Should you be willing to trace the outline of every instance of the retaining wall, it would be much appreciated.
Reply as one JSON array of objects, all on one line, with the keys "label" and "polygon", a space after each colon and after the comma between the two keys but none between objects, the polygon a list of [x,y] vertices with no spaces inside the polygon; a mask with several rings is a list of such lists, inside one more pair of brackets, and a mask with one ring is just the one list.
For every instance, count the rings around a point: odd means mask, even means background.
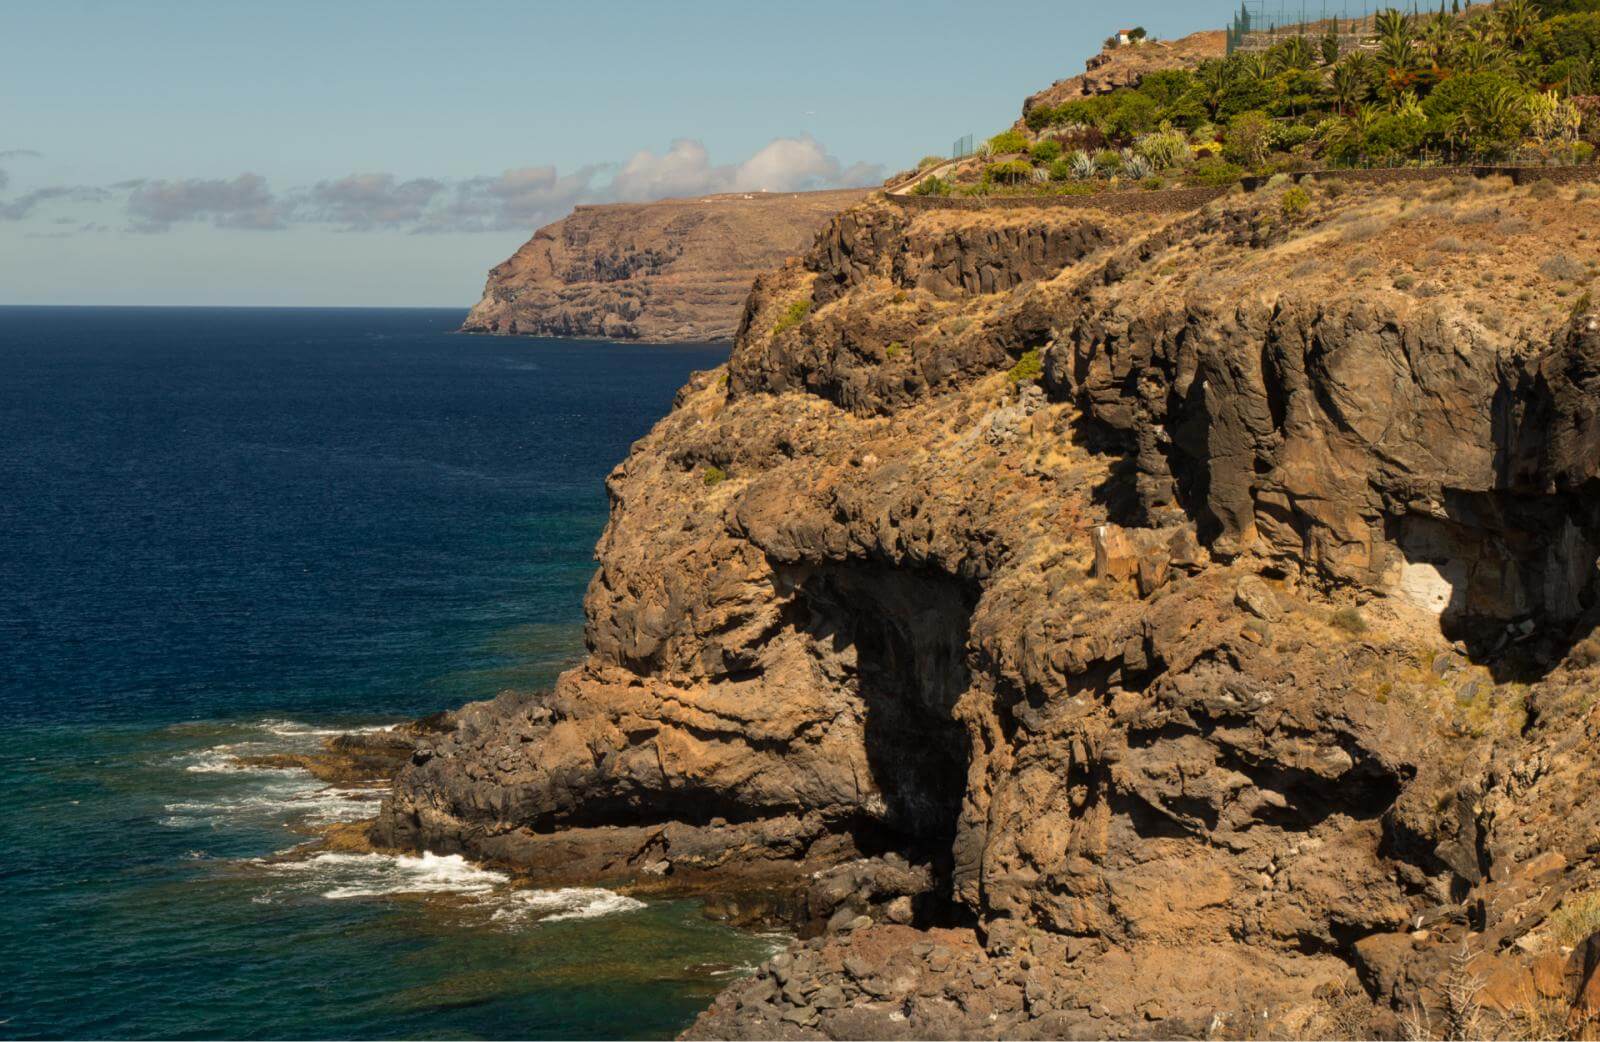
[{"label": "retaining wall", "polygon": [[[1195,209],[1230,192],[1230,186],[1173,189],[1109,191],[1086,195],[1026,195],[941,197],[887,194],[888,200],[910,210],[975,210],[1033,208],[1065,208],[1094,209],[1116,213],[1173,213]],[[1286,175],[1297,182],[1307,178],[1330,179],[1378,185],[1453,179],[1464,176],[1479,177],[1506,176],[1519,185],[1541,180],[1561,184],[1600,180],[1600,164],[1572,166],[1474,166],[1328,169]],[[1248,191],[1256,191],[1271,179],[1264,177],[1248,177],[1239,182]]]}]

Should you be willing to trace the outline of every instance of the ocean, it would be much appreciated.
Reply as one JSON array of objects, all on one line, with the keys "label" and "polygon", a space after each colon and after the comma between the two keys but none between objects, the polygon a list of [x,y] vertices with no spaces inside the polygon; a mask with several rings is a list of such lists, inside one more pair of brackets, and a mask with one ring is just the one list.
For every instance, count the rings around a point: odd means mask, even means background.
[{"label": "ocean", "polygon": [[603,477],[663,412],[690,372],[720,363],[725,348],[455,336],[463,312],[449,310],[0,308],[0,779],[0,874],[7,937],[0,947],[0,1038],[670,1038],[729,980],[766,956],[778,941],[706,921],[693,901],[640,902],[601,890],[525,891],[454,856],[327,855],[287,865],[264,860],[303,841],[319,825],[373,814],[372,793],[327,786],[300,772],[239,769],[235,754],[313,749],[328,732],[387,725],[511,688],[540,689],[582,654],[582,596],[606,512]]}]

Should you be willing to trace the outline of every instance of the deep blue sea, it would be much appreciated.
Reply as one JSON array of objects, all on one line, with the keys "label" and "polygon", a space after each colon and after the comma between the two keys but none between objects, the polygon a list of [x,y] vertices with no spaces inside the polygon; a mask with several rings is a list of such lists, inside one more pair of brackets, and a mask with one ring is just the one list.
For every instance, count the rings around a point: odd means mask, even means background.
[{"label": "deep blue sea", "polygon": [[311,748],[337,728],[378,727],[512,687],[541,688],[581,653],[581,599],[606,511],[603,476],[663,412],[689,373],[721,362],[724,349],[454,336],[461,311],[51,308],[0,308],[0,910],[0,1037],[196,1038],[666,1037],[681,1029],[731,975],[765,955],[774,941],[708,923],[690,902],[638,903],[599,891],[513,891],[502,877],[452,858],[333,855],[285,866],[260,860],[302,842],[317,825],[371,815],[371,793],[333,789],[297,772],[238,769],[235,754]]}]

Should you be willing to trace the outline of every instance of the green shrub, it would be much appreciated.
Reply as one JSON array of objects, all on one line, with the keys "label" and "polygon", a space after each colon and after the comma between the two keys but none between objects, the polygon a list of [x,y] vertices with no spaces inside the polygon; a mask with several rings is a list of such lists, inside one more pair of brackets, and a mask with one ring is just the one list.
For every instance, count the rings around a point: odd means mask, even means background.
[{"label": "green shrub", "polygon": [[1313,126],[1301,123],[1280,124],[1274,123],[1270,139],[1273,148],[1284,151],[1290,151],[1313,140],[1317,135],[1317,129]]},{"label": "green shrub", "polygon": [[891,360],[899,356],[905,349],[903,342],[895,341],[889,344],[885,349],[885,360]]},{"label": "green shrub", "polygon": [[1419,111],[1407,112],[1403,111],[1378,117],[1366,132],[1364,139],[1364,151],[1371,160],[1383,165],[1399,165],[1418,152],[1424,141],[1428,127],[1427,118]]},{"label": "green shrub", "polygon": [[935,155],[926,155],[918,163],[916,167],[917,172],[941,165],[946,161],[943,156]]},{"label": "green shrub", "polygon": [[1108,96],[1113,100],[1097,125],[1109,137],[1122,141],[1130,140],[1155,128],[1159,118],[1158,105],[1149,97],[1135,91],[1123,90]]},{"label": "green shrub", "polygon": [[1245,170],[1236,164],[1213,157],[1207,157],[1198,161],[1192,169],[1191,178],[1198,185],[1212,187],[1220,187],[1236,183],[1245,175]]},{"label": "green shrub", "polygon": [[1352,635],[1359,635],[1365,633],[1367,629],[1367,624],[1361,612],[1355,606],[1347,606],[1334,612],[1330,618],[1330,624],[1336,628]]},{"label": "green shrub", "polygon": [[948,196],[952,190],[952,182],[935,175],[924,178],[911,188],[911,194],[917,196],[935,196],[939,197]]},{"label": "green shrub", "polygon": [[1159,176],[1153,174],[1144,178],[1140,182],[1140,187],[1144,190],[1151,191],[1160,190],[1165,187],[1165,181]]},{"label": "green shrub", "polygon": [[1043,105],[1036,105],[1028,110],[1024,118],[1025,124],[1032,130],[1036,132],[1041,131],[1055,122],[1057,111],[1054,107]]},{"label": "green shrub", "polygon": [[1304,188],[1297,185],[1286,190],[1280,200],[1280,209],[1285,218],[1293,219],[1302,216],[1309,208],[1311,200],[1309,195]]},{"label": "green shrub", "polygon": [[1031,177],[1033,169],[1031,162],[1021,159],[1014,159],[990,164],[986,167],[983,177],[986,182],[998,184],[1015,185],[1024,183]]},{"label": "green shrub", "polygon": [[1037,162],[1048,164],[1060,157],[1062,153],[1061,143],[1052,139],[1047,139],[1036,143],[1029,150],[1029,154],[1032,159]]},{"label": "green shrub", "polygon": [[1252,111],[1240,115],[1230,122],[1224,141],[1224,157],[1230,162],[1249,168],[1259,167],[1265,160],[1270,146],[1272,123],[1264,112]]},{"label": "green shrub", "polygon": [[1028,150],[1029,144],[1026,136],[1019,131],[1013,130],[1007,130],[988,139],[988,144],[995,155],[1024,152]]},{"label": "green shrub", "polygon": [[1049,165],[1048,172],[1052,181],[1068,181],[1074,176],[1073,165],[1069,160],[1063,158],[1056,160]]},{"label": "green shrub", "polygon": [[813,302],[809,299],[802,299],[793,302],[783,311],[773,327],[772,335],[776,336],[800,324],[810,312]]},{"label": "green shrub", "polygon": [[1042,376],[1042,362],[1040,350],[1035,348],[1024,352],[1007,374],[1008,381],[1013,385],[1036,380]]},{"label": "green shrub", "polygon": [[718,466],[714,465],[708,465],[703,472],[703,483],[708,488],[716,486],[726,480],[728,476],[724,470]]}]

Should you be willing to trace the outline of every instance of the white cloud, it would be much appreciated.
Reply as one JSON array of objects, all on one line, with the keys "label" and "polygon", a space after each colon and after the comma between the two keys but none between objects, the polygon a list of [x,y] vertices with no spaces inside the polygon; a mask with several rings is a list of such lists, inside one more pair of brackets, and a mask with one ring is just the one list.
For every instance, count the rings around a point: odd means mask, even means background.
[{"label": "white cloud", "polygon": [[[39,189],[0,205],[0,219],[25,220],[46,203],[124,200],[130,231],[159,234],[182,222],[205,222],[222,229],[280,230],[302,223],[333,224],[349,231],[394,230],[419,233],[531,230],[568,214],[575,205],[736,192],[785,192],[872,184],[883,176],[880,166],[860,164],[845,167],[810,136],[774,139],[740,164],[714,164],[703,142],[677,138],[662,154],[642,149],[620,164],[590,164],[566,174],[549,165],[514,168],[500,174],[452,181],[430,178],[401,179],[388,171],[354,174],[278,194],[258,174],[244,173],[230,179],[188,178],[122,181],[108,187],[60,186]],[[0,171],[0,189],[7,183]]]},{"label": "white cloud", "polygon": [[784,192],[864,185],[882,178],[881,168],[859,164],[846,168],[811,136],[775,139],[740,164],[713,165],[702,142],[678,138],[663,155],[640,150],[615,175],[609,185],[611,198],[620,201],[644,201],[675,196],[691,196],[727,192],[767,191]]},{"label": "white cloud", "polygon": [[127,209],[134,222],[133,230],[152,232],[165,231],[175,223],[194,220],[209,220],[215,227],[260,230],[277,230],[286,226],[285,216],[264,178],[252,173],[244,173],[232,179],[185,179],[145,181],[132,188],[127,199]]},{"label": "white cloud", "polygon": [[428,207],[445,187],[445,182],[436,179],[420,178],[402,182],[390,173],[365,173],[317,183],[307,192],[294,213],[298,219],[339,224],[349,230],[367,230],[410,226],[423,219]]}]

